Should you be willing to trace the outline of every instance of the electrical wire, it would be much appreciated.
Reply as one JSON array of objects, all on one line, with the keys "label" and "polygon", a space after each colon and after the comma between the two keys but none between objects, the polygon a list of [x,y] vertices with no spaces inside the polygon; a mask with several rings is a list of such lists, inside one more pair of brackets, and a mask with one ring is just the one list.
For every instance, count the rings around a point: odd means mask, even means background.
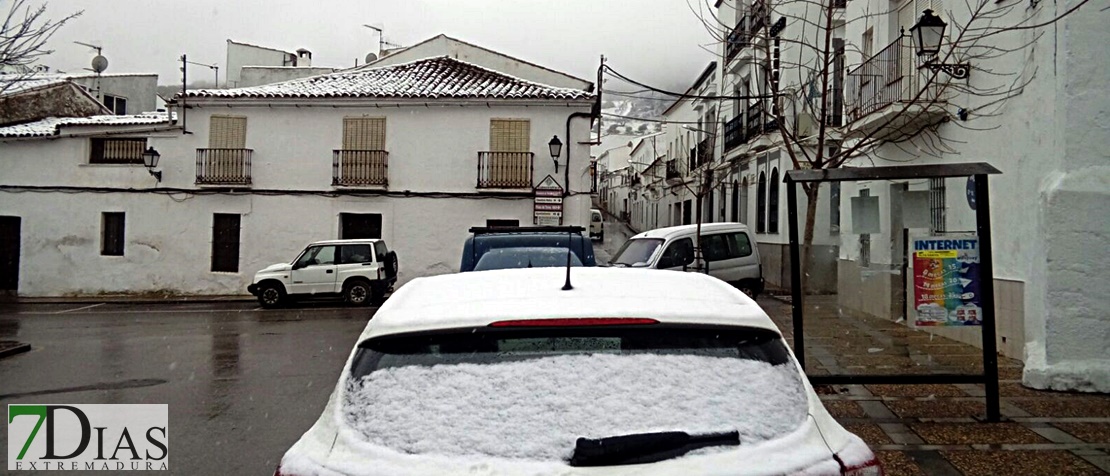
[{"label": "electrical wire", "polygon": [[737,99],[770,99],[775,97],[775,95],[761,95],[739,96],[720,96],[716,95],[712,96],[697,95],[693,95],[685,93],[678,93],[657,88],[631,79],[623,75],[607,65],[603,65],[603,72],[607,72],[613,76],[627,82],[655,92],[686,99],[732,100]]},{"label": "electrical wire", "polygon": [[[147,194],[164,195],[177,202],[182,202],[195,196],[222,195],[244,196],[248,195],[267,196],[315,196],[331,198],[345,196],[376,196],[400,198],[463,199],[481,200],[485,199],[510,200],[533,199],[535,194],[531,191],[486,193],[476,192],[424,192],[373,190],[350,190],[338,191],[316,190],[284,190],[270,189],[224,190],[169,188],[151,188],[145,189],[102,187],[56,186],[6,185],[0,185],[0,193],[53,193],[76,194],[88,193],[105,194],[121,193],[128,194]],[[587,191],[568,191],[569,196],[591,194]],[[174,195],[185,195],[179,199]]]}]

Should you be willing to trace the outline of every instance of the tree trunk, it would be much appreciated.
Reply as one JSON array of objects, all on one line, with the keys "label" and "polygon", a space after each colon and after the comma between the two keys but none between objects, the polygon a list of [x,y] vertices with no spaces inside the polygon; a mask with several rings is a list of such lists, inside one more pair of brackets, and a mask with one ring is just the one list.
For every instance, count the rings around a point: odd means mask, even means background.
[{"label": "tree trunk", "polygon": [[810,275],[810,270],[813,266],[815,257],[812,248],[819,193],[819,183],[813,183],[812,186],[803,185],[803,189],[806,195],[806,208],[805,223],[803,231],[803,239],[801,249],[801,282],[803,295],[808,288],[808,284]]}]

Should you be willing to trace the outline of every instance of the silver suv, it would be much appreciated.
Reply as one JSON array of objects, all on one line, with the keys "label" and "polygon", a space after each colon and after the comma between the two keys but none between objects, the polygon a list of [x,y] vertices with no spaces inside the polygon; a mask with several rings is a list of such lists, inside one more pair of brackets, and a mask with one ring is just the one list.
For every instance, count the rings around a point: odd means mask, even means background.
[{"label": "silver suv", "polygon": [[269,308],[280,306],[288,300],[305,297],[340,297],[352,305],[367,305],[373,302],[380,303],[396,282],[399,265],[396,253],[389,250],[384,241],[379,239],[357,239],[323,241],[310,244],[291,262],[274,264],[257,272],[247,290],[257,297],[262,306]]}]

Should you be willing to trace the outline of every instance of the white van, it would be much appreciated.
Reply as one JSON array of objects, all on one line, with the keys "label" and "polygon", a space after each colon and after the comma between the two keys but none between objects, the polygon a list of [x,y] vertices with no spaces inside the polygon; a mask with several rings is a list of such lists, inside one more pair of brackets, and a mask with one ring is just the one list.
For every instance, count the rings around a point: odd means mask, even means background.
[{"label": "white van", "polygon": [[[753,297],[759,294],[764,288],[761,262],[757,248],[746,225],[739,223],[710,223],[701,225],[701,242],[705,261],[710,275],[729,283]],[[697,224],[692,224],[651,230],[635,235],[626,242],[610,261],[610,266],[679,270],[693,270],[695,266],[694,250],[697,244]]]},{"label": "white van", "polygon": [[590,209],[590,216],[589,236],[591,239],[595,239],[602,242],[604,239],[603,218],[602,213],[599,209]]}]

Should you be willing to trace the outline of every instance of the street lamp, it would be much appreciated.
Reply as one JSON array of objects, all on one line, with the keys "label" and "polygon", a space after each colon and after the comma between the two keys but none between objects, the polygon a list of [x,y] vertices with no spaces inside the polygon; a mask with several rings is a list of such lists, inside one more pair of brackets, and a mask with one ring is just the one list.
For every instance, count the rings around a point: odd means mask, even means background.
[{"label": "street lamp", "polygon": [[555,173],[558,173],[559,164],[557,159],[561,156],[562,143],[559,138],[555,135],[548,144],[550,153],[554,162]]},{"label": "street lamp", "polygon": [[142,156],[144,165],[150,174],[155,177],[158,182],[160,182],[162,178],[162,172],[153,170],[158,164],[160,157],[160,153],[151,146],[147,150],[143,152]]},{"label": "street lamp", "polygon": [[945,64],[933,62],[940,49],[940,44],[943,38],[944,31],[947,25],[940,17],[933,15],[932,9],[926,9],[917,23],[910,28],[912,38],[916,45],[918,58],[926,58],[926,62],[922,66],[935,72],[942,71],[957,79],[965,79],[969,76],[970,65],[966,63],[956,64]]}]

